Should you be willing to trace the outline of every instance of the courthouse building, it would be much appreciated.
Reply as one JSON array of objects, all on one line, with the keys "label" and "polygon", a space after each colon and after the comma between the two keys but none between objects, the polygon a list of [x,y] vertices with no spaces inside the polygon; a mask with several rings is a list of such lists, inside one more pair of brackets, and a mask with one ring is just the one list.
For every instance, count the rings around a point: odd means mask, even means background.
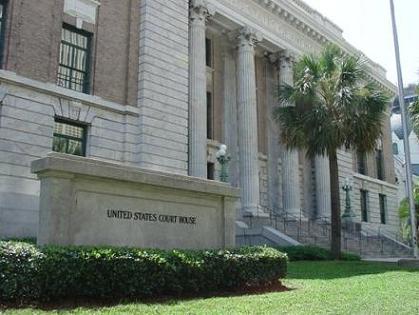
[{"label": "courthouse building", "polygon": [[[261,217],[286,213],[308,219],[330,217],[330,187],[328,159],[320,156],[310,161],[303,152],[284,150],[279,143],[278,130],[271,113],[278,103],[275,94],[279,83],[292,83],[294,61],[303,54],[318,54],[327,43],[335,43],[348,53],[358,55],[362,53],[345,41],[340,28],[300,0],[0,0],[0,237],[36,236],[40,187],[38,179],[30,170],[30,163],[53,151],[89,157],[129,166],[164,172],[218,180],[219,170],[215,154],[221,144],[226,144],[231,158],[229,169],[231,184],[241,188],[241,203],[237,207],[237,217]],[[380,227],[397,233],[399,224],[389,114],[383,122],[383,134],[374,153],[363,155],[347,150],[339,151],[339,170],[342,186],[347,178],[353,184],[351,199],[356,221],[367,227]],[[370,77],[392,94],[396,89],[386,78],[386,71],[370,59],[367,64]],[[345,192],[341,190],[342,210],[345,202]]]}]

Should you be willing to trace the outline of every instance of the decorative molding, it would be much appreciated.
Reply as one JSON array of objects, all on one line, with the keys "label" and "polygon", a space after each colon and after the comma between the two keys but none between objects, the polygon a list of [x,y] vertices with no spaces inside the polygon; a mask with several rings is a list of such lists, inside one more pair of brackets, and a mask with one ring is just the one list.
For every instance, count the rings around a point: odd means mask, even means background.
[{"label": "decorative molding", "polygon": [[67,99],[63,98],[58,98],[58,102],[52,104],[53,106],[55,116],[64,118],[75,121],[82,122],[88,124],[92,124],[93,121],[97,116],[95,109],[88,105],[85,105],[80,102]]},{"label": "decorative molding", "polygon": [[248,26],[246,26],[242,28],[236,33],[239,41],[238,45],[247,45],[254,46],[258,43],[262,41],[263,39],[262,33],[259,32]]},{"label": "decorative molding", "polygon": [[92,24],[96,24],[96,15],[98,6],[100,6],[100,2],[93,0],[65,0],[64,5],[64,13],[65,13],[76,18],[76,24],[77,28],[81,29],[83,22],[91,23]]},{"label": "decorative molding", "polygon": [[296,61],[296,55],[292,52],[288,50],[283,50],[278,54],[278,58],[281,64],[286,64],[290,66],[292,68]]},{"label": "decorative molding", "polygon": [[[259,30],[264,32],[264,38],[283,49],[294,50],[297,54],[308,53],[318,53],[328,43],[332,43],[336,44],[349,54],[363,57],[367,62],[367,67],[371,78],[379,84],[384,89],[392,93],[396,93],[396,88],[386,77],[386,70],[382,67],[368,58],[360,51],[351,45],[343,38],[341,29],[328,19],[310,7],[300,0],[206,0],[220,10],[220,14],[225,13],[226,17],[241,25],[247,24],[253,27],[257,25]],[[265,32],[270,32],[271,36],[265,36]],[[275,41],[276,37],[280,41]]]},{"label": "decorative molding", "polygon": [[207,19],[215,14],[215,9],[212,5],[207,3],[207,1],[203,0],[191,0],[190,3],[190,18],[192,21],[197,20],[205,22]]},{"label": "decorative molding", "polygon": [[96,108],[118,113],[123,115],[138,116],[139,114],[139,108],[127,105],[123,105],[105,100],[97,96],[82,93],[60,87],[50,83],[45,83],[20,76],[13,72],[4,70],[0,70],[0,82],[3,86],[4,83],[21,87],[62,99],[67,99],[71,101]]},{"label": "decorative molding", "polygon": [[8,94],[8,88],[2,85],[0,85],[0,104],[1,106],[4,100]]},{"label": "decorative molding", "polygon": [[[380,185],[384,187],[395,189],[398,189],[398,186],[390,183],[367,176],[358,173],[354,173],[353,176],[356,179],[360,181],[361,185],[366,185],[370,184]],[[361,186],[366,188],[368,187],[366,186]]]}]

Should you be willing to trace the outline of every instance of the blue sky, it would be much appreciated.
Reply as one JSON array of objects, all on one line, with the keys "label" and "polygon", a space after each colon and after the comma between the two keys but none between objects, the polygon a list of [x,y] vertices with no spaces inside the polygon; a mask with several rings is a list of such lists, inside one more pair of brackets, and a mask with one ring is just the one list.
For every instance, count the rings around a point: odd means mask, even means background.
[{"label": "blue sky", "polygon": [[[369,57],[387,69],[387,78],[395,84],[397,81],[397,77],[391,24],[389,0],[303,0],[308,4],[338,25],[343,29],[345,39],[362,51]],[[394,0],[398,27],[403,77],[404,85],[419,82],[419,0]]]}]

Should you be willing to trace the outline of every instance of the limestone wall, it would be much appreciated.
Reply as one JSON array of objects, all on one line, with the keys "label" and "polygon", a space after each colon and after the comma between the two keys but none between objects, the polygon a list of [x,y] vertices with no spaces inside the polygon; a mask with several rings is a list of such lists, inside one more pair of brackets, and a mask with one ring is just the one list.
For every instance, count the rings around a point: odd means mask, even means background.
[{"label": "limestone wall", "polygon": [[140,112],[138,159],[139,165],[146,168],[181,174],[188,174],[188,125],[189,51],[188,45],[189,35],[189,20],[188,0],[171,1],[155,0],[141,0],[140,28],[139,81],[138,101]]},{"label": "limestone wall", "polygon": [[128,165],[136,164],[137,153],[138,117],[137,110],[133,107],[123,106],[97,98],[39,82],[26,79],[9,72],[0,71],[0,80],[4,98],[0,105],[0,236],[14,237],[35,236],[38,219],[39,183],[34,175],[30,173],[30,163],[34,160],[43,157],[52,151],[54,117],[68,118],[88,125],[87,148],[87,156]]},{"label": "limestone wall", "polygon": [[[354,175],[354,185],[352,195],[354,214],[355,212],[357,221],[362,222],[361,217],[360,190],[362,189],[368,191],[368,222],[363,222],[363,226],[374,231],[380,230],[389,232],[393,234],[397,234],[399,230],[398,201],[398,191],[397,186],[380,181],[372,179],[368,177],[360,175]],[[381,224],[379,198],[379,194],[382,194],[386,196],[386,224]]]},{"label": "limestone wall", "polygon": [[[339,174],[339,179],[341,188],[345,183],[345,179],[348,178],[353,181],[353,189],[351,192],[351,204],[353,212],[356,216],[355,220],[361,223],[361,214],[360,191],[362,189],[368,191],[368,222],[362,224],[364,226],[377,231],[381,227],[384,231],[388,231],[395,234],[399,229],[398,204],[398,198],[397,196],[398,190],[397,186],[386,181],[381,181],[374,178],[368,173],[369,176],[364,176],[353,171],[354,164],[353,157],[353,153],[350,151],[340,150],[338,154]],[[381,226],[380,219],[379,194],[385,195],[387,200],[386,219],[386,224]],[[341,211],[343,212],[345,208],[345,203],[346,193],[340,188]]]}]

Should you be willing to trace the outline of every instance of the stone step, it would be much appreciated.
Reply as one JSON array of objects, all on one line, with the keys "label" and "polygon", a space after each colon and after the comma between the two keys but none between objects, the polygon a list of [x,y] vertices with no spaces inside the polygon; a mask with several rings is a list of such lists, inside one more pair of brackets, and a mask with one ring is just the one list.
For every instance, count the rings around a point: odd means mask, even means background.
[{"label": "stone step", "polygon": [[[319,246],[325,248],[330,248],[330,225],[326,223],[300,220],[299,218],[279,218],[275,219],[269,218],[256,218],[248,219],[246,223],[250,226],[254,228],[265,226],[269,226],[281,232],[303,244]],[[410,249],[407,248],[389,239],[378,236],[370,236],[364,235],[358,230],[348,231],[343,229],[342,234],[342,250],[365,256],[374,257],[392,257],[396,256],[405,257],[410,257]]]}]

